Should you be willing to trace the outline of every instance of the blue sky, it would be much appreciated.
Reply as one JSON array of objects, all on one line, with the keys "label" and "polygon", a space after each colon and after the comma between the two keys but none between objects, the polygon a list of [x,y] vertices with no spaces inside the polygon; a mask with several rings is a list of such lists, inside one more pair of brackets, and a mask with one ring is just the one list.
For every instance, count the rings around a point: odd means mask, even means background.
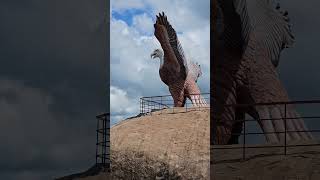
[{"label": "blue sky", "polygon": [[176,31],[185,53],[188,59],[197,62],[201,65],[203,74],[198,81],[199,87],[203,93],[209,92],[210,88],[209,84],[209,64],[210,51],[209,47],[210,41],[210,27],[209,0],[195,1],[197,0],[165,0],[161,1],[147,0],[126,0],[120,1],[112,0],[110,13],[111,17],[110,23],[111,51],[111,85],[110,89],[111,109],[111,124],[114,124],[128,117],[139,114],[139,99],[144,96],[148,96],[165,95],[169,94],[168,87],[160,80],[159,73],[159,61],[149,57],[154,49],[161,47],[153,34],[154,30],[153,25],[155,21],[155,16],[160,12],[164,11],[167,16],[169,21]]},{"label": "blue sky", "polygon": [[150,9],[146,8],[141,9],[137,9],[133,8],[135,9],[126,9],[123,11],[119,11],[113,10],[112,13],[112,18],[116,20],[120,20],[124,21],[130,26],[132,26],[133,18],[133,17],[138,15],[147,14],[152,18],[152,11]]}]

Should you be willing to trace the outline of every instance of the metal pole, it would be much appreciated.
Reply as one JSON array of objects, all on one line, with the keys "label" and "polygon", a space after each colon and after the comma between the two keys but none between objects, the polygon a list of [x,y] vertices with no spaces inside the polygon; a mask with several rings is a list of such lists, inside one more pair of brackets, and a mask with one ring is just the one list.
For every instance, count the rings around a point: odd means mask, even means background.
[{"label": "metal pole", "polygon": [[150,110],[149,109],[150,98],[149,97],[145,104],[145,109],[146,113],[149,113]]},{"label": "metal pole", "polygon": [[[162,98],[163,96],[160,97],[161,106],[162,106]],[[162,110],[161,110],[161,114],[162,114]],[[162,109],[162,108],[161,109]]]},{"label": "metal pole", "polygon": [[144,110],[144,99],[142,99],[142,113],[144,114],[145,113]]},{"label": "metal pole", "polygon": [[96,138],[96,164],[98,164],[98,155],[99,141],[99,134],[98,136],[99,130],[99,119],[97,119],[97,123]]},{"label": "metal pole", "polygon": [[103,139],[102,144],[103,149],[102,152],[102,163],[104,167],[105,165],[105,140],[106,142],[105,135],[105,122],[103,118],[102,120],[103,123],[102,128],[102,135]]},{"label": "metal pole", "polygon": [[185,112],[187,112],[187,110],[188,102],[186,98],[185,105]]},{"label": "metal pole", "polygon": [[140,114],[142,114],[142,98],[140,98]]},{"label": "metal pole", "polygon": [[152,115],[152,112],[154,103],[153,100],[154,102],[153,97],[151,97],[151,102],[149,103],[153,103],[149,105],[150,109],[150,115]]},{"label": "metal pole", "polygon": [[[172,107],[172,113],[174,113],[174,109],[175,105],[174,105]],[[174,101],[173,99],[173,105],[174,103]]]},{"label": "metal pole", "polygon": [[107,157],[107,141],[108,143],[107,134],[107,120],[105,115],[104,119],[105,123],[104,131],[105,141],[105,146],[104,144],[105,148],[104,146],[105,152],[105,157],[104,164],[105,162],[105,167],[107,167],[107,161],[106,163]]},{"label": "metal pole", "polygon": [[243,123],[244,121],[244,131],[243,136],[244,134],[243,139],[243,160],[245,160],[245,150],[246,136],[246,119],[244,119]]},{"label": "metal pole", "polygon": [[284,152],[285,156],[286,154],[286,150],[287,146],[286,148],[287,142],[286,144],[287,136],[287,123],[286,119],[287,121],[286,114],[287,113],[286,110],[287,112],[286,108],[286,104],[284,104],[285,106],[285,111],[284,109],[285,113],[285,118],[284,116],[285,122],[285,139]]},{"label": "metal pole", "polygon": [[200,96],[200,95],[199,93],[198,97],[199,103],[199,112],[201,109]]}]

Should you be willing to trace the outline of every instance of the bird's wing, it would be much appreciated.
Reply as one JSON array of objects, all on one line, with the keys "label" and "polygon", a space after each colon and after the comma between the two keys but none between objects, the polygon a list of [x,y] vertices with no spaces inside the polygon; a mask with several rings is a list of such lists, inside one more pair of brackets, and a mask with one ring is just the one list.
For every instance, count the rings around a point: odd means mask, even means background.
[{"label": "bird's wing", "polygon": [[190,74],[188,74],[191,78],[192,79],[193,79],[196,83],[198,79],[202,74],[202,73],[200,65],[191,61],[189,61],[188,64],[188,71],[189,69],[188,73]]},{"label": "bird's wing", "polygon": [[163,11],[162,14],[160,12],[158,17],[157,18],[156,23],[157,23],[164,26],[166,28],[168,35],[170,44],[173,50],[178,62],[180,66],[180,71],[185,79],[187,75],[188,71],[188,67],[186,58],[185,57],[183,49],[178,39],[176,32],[167,19],[167,16],[166,16]]},{"label": "bird's wing", "polygon": [[[217,59],[223,63],[224,60],[221,56],[229,55],[233,59],[238,59],[242,56],[244,48],[244,44],[247,44],[245,36],[242,32],[243,27],[244,21],[248,19],[245,15],[246,11],[245,9],[241,18],[235,10],[234,4],[233,0],[216,0],[216,5],[217,3],[216,10],[216,21],[214,24],[215,28],[214,29],[214,34],[213,38],[217,49],[215,54]],[[240,6],[246,9],[246,4],[244,3]],[[247,32],[249,31],[244,31]]]},{"label": "bird's wing", "polygon": [[242,35],[245,43],[248,43],[250,37],[253,33],[255,39],[259,46],[259,47],[263,47],[275,67],[278,65],[281,51],[285,48],[292,46],[294,42],[294,37],[291,31],[289,22],[288,13],[280,11],[280,6],[274,7],[271,0],[233,0],[234,5],[236,12],[240,15],[241,21],[242,31]]}]

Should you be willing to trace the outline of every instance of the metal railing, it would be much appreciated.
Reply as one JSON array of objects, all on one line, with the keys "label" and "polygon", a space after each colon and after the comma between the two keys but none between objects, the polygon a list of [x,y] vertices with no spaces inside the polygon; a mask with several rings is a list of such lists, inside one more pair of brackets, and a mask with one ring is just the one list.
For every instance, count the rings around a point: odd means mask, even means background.
[{"label": "metal railing", "polygon": [[[169,113],[174,113],[181,112],[181,110],[179,111],[175,111],[174,106],[174,101],[171,95],[165,95],[161,96],[156,96],[144,97],[140,98],[140,114],[151,114],[152,116],[152,112],[153,112],[165,109],[170,109]],[[210,93],[202,93],[204,94],[200,94],[203,100],[204,99],[205,100],[207,105],[199,106],[194,106],[191,101],[187,98],[187,95],[185,95],[186,99],[187,99],[184,106],[184,111],[182,112],[187,112],[188,110],[193,109],[197,110],[206,109],[210,108]],[[200,95],[198,94],[189,94],[192,95]]]},{"label": "metal railing", "polygon": [[96,166],[102,167],[106,170],[110,170],[110,113],[106,113],[96,116],[97,120],[96,140]]},{"label": "metal railing", "polygon": [[[221,145],[213,145],[211,149],[214,150],[242,149],[242,160],[246,160],[246,149],[265,148],[283,148],[283,153],[277,154],[278,155],[287,155],[288,153],[287,149],[291,147],[316,146],[320,146],[320,144],[316,139],[310,143],[312,141],[306,141],[296,142],[299,144],[289,144],[287,134],[294,133],[312,133],[320,133],[320,129],[307,130],[299,131],[292,131],[288,130],[288,126],[287,125],[288,121],[291,121],[295,119],[310,120],[316,120],[320,119],[320,115],[304,116],[298,116],[296,117],[288,116],[288,108],[292,108],[298,112],[298,109],[293,106],[302,105],[319,105],[319,108],[312,111],[312,108],[308,108],[310,111],[319,113],[320,104],[320,100],[312,100],[308,101],[300,101],[280,102],[264,103],[248,104],[244,104],[224,105],[228,108],[244,107],[255,106],[255,107],[260,106],[264,106],[268,107],[273,106],[283,106],[283,112],[284,117],[280,118],[274,118],[260,119],[260,121],[284,121],[284,131],[264,132],[247,132],[246,125],[247,127],[247,122],[254,121],[258,121],[254,119],[249,119],[235,120],[238,122],[243,123],[243,129],[241,133],[232,133],[227,135],[233,135],[242,136],[242,143],[239,144],[239,146],[229,145],[222,145],[222,147],[218,147]],[[250,146],[247,144],[248,136],[253,135],[257,136],[258,135],[265,135],[267,134],[284,134],[283,141],[278,145],[263,145],[259,144],[258,146]],[[228,146],[230,147],[223,147]]]}]

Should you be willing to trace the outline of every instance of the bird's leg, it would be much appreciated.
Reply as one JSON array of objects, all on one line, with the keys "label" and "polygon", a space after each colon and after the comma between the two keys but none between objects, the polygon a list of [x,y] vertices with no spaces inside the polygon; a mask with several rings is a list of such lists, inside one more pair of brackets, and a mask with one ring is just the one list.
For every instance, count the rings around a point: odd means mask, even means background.
[{"label": "bird's leg", "polygon": [[[294,131],[298,130],[296,129],[297,127],[294,122],[295,120],[290,118],[295,118],[297,117],[293,117],[291,112],[289,111],[292,111],[287,108],[286,113],[286,115],[283,111],[283,121],[287,121],[285,122],[286,126],[286,131]],[[301,139],[300,135],[296,132],[289,132],[287,133],[291,140],[299,140]]]},{"label": "bird's leg", "polygon": [[241,131],[242,133],[243,127],[243,120],[245,120],[245,113],[239,109],[237,109],[235,113],[235,117],[236,123],[235,121],[232,127],[231,137],[228,142],[228,144],[239,144],[239,139]]},{"label": "bird's leg", "polygon": [[187,95],[188,93],[188,97],[191,101],[193,105],[193,106],[200,107],[198,106],[202,107],[206,104],[205,100],[202,98],[200,90],[196,83],[195,83],[193,79],[187,78],[185,84],[185,91]]},{"label": "bird's leg", "polygon": [[264,134],[265,132],[266,141],[271,143],[275,143],[279,142],[279,141],[278,137],[274,133],[275,131],[274,126],[272,122],[268,108],[269,107],[263,106],[259,107],[257,107],[257,109],[259,114],[260,120],[259,118],[260,123],[259,123],[262,127]]},{"label": "bird's leg", "polygon": [[[294,109],[290,104],[287,109],[288,109],[287,117],[291,119],[287,119],[287,123],[289,120],[289,124],[294,127],[294,131],[306,131],[307,129],[307,128],[303,120],[304,119],[301,119],[299,115]],[[306,140],[310,140],[314,139],[314,138],[310,132],[293,132],[290,134],[296,134],[296,136],[298,136],[302,139]]]},{"label": "bird's leg", "polygon": [[186,97],[183,96],[185,95],[182,95],[177,98],[174,98],[174,107],[184,107],[186,101]]},{"label": "bird's leg", "polygon": [[195,95],[190,95],[188,96],[191,101],[193,106],[197,106],[198,104],[196,100],[196,99]]},{"label": "bird's leg", "polygon": [[200,107],[202,107],[204,105],[203,100],[200,94],[193,94],[189,96],[189,98],[192,102],[193,106]]},{"label": "bird's leg", "polygon": [[[300,117],[293,106],[291,105],[286,105],[286,110],[283,109],[285,108],[278,105],[269,109],[269,113],[271,117],[275,119],[276,120],[272,120],[274,129],[277,131],[283,132],[287,131],[287,141],[311,140],[314,139],[311,133],[309,132],[295,132],[298,131],[304,131],[308,130],[304,122]],[[281,142],[282,141],[284,140],[284,133],[279,134],[278,132],[278,136]]]},{"label": "bird's leg", "polygon": [[183,86],[180,86],[178,82],[176,85],[172,86],[169,87],[169,90],[171,94],[174,101],[174,107],[183,107],[185,104],[186,99]]},{"label": "bird's leg", "polygon": [[[272,121],[274,128],[276,132],[285,132],[285,125],[283,121],[281,113],[279,108],[276,106],[277,107],[272,107],[270,110],[270,115],[273,120]],[[276,134],[278,138],[281,141],[279,142],[284,142],[285,136],[284,138],[285,134],[283,133],[278,133]],[[287,140],[289,141],[290,140],[290,136],[287,136]]]},{"label": "bird's leg", "polygon": [[197,106],[200,106],[201,108],[201,104],[200,97],[202,95],[199,94],[197,94],[195,95]]},{"label": "bird's leg", "polygon": [[[311,140],[314,139],[314,138],[310,132],[294,132],[297,131],[306,131],[307,129],[303,120],[299,117],[297,112],[294,109],[294,108],[289,105],[287,105],[286,115],[284,109],[284,108],[279,106],[271,107],[270,108],[266,107],[263,109],[261,108],[258,110],[260,115],[262,119],[273,119],[271,120],[262,120],[261,122],[261,126],[263,130],[266,134],[266,138],[268,142],[283,142],[285,137],[284,136],[286,130],[287,138],[286,136],[287,141]],[[270,131],[282,132],[284,133],[276,133],[276,138],[272,135],[269,134]],[[274,140],[277,139],[276,141]]]}]

